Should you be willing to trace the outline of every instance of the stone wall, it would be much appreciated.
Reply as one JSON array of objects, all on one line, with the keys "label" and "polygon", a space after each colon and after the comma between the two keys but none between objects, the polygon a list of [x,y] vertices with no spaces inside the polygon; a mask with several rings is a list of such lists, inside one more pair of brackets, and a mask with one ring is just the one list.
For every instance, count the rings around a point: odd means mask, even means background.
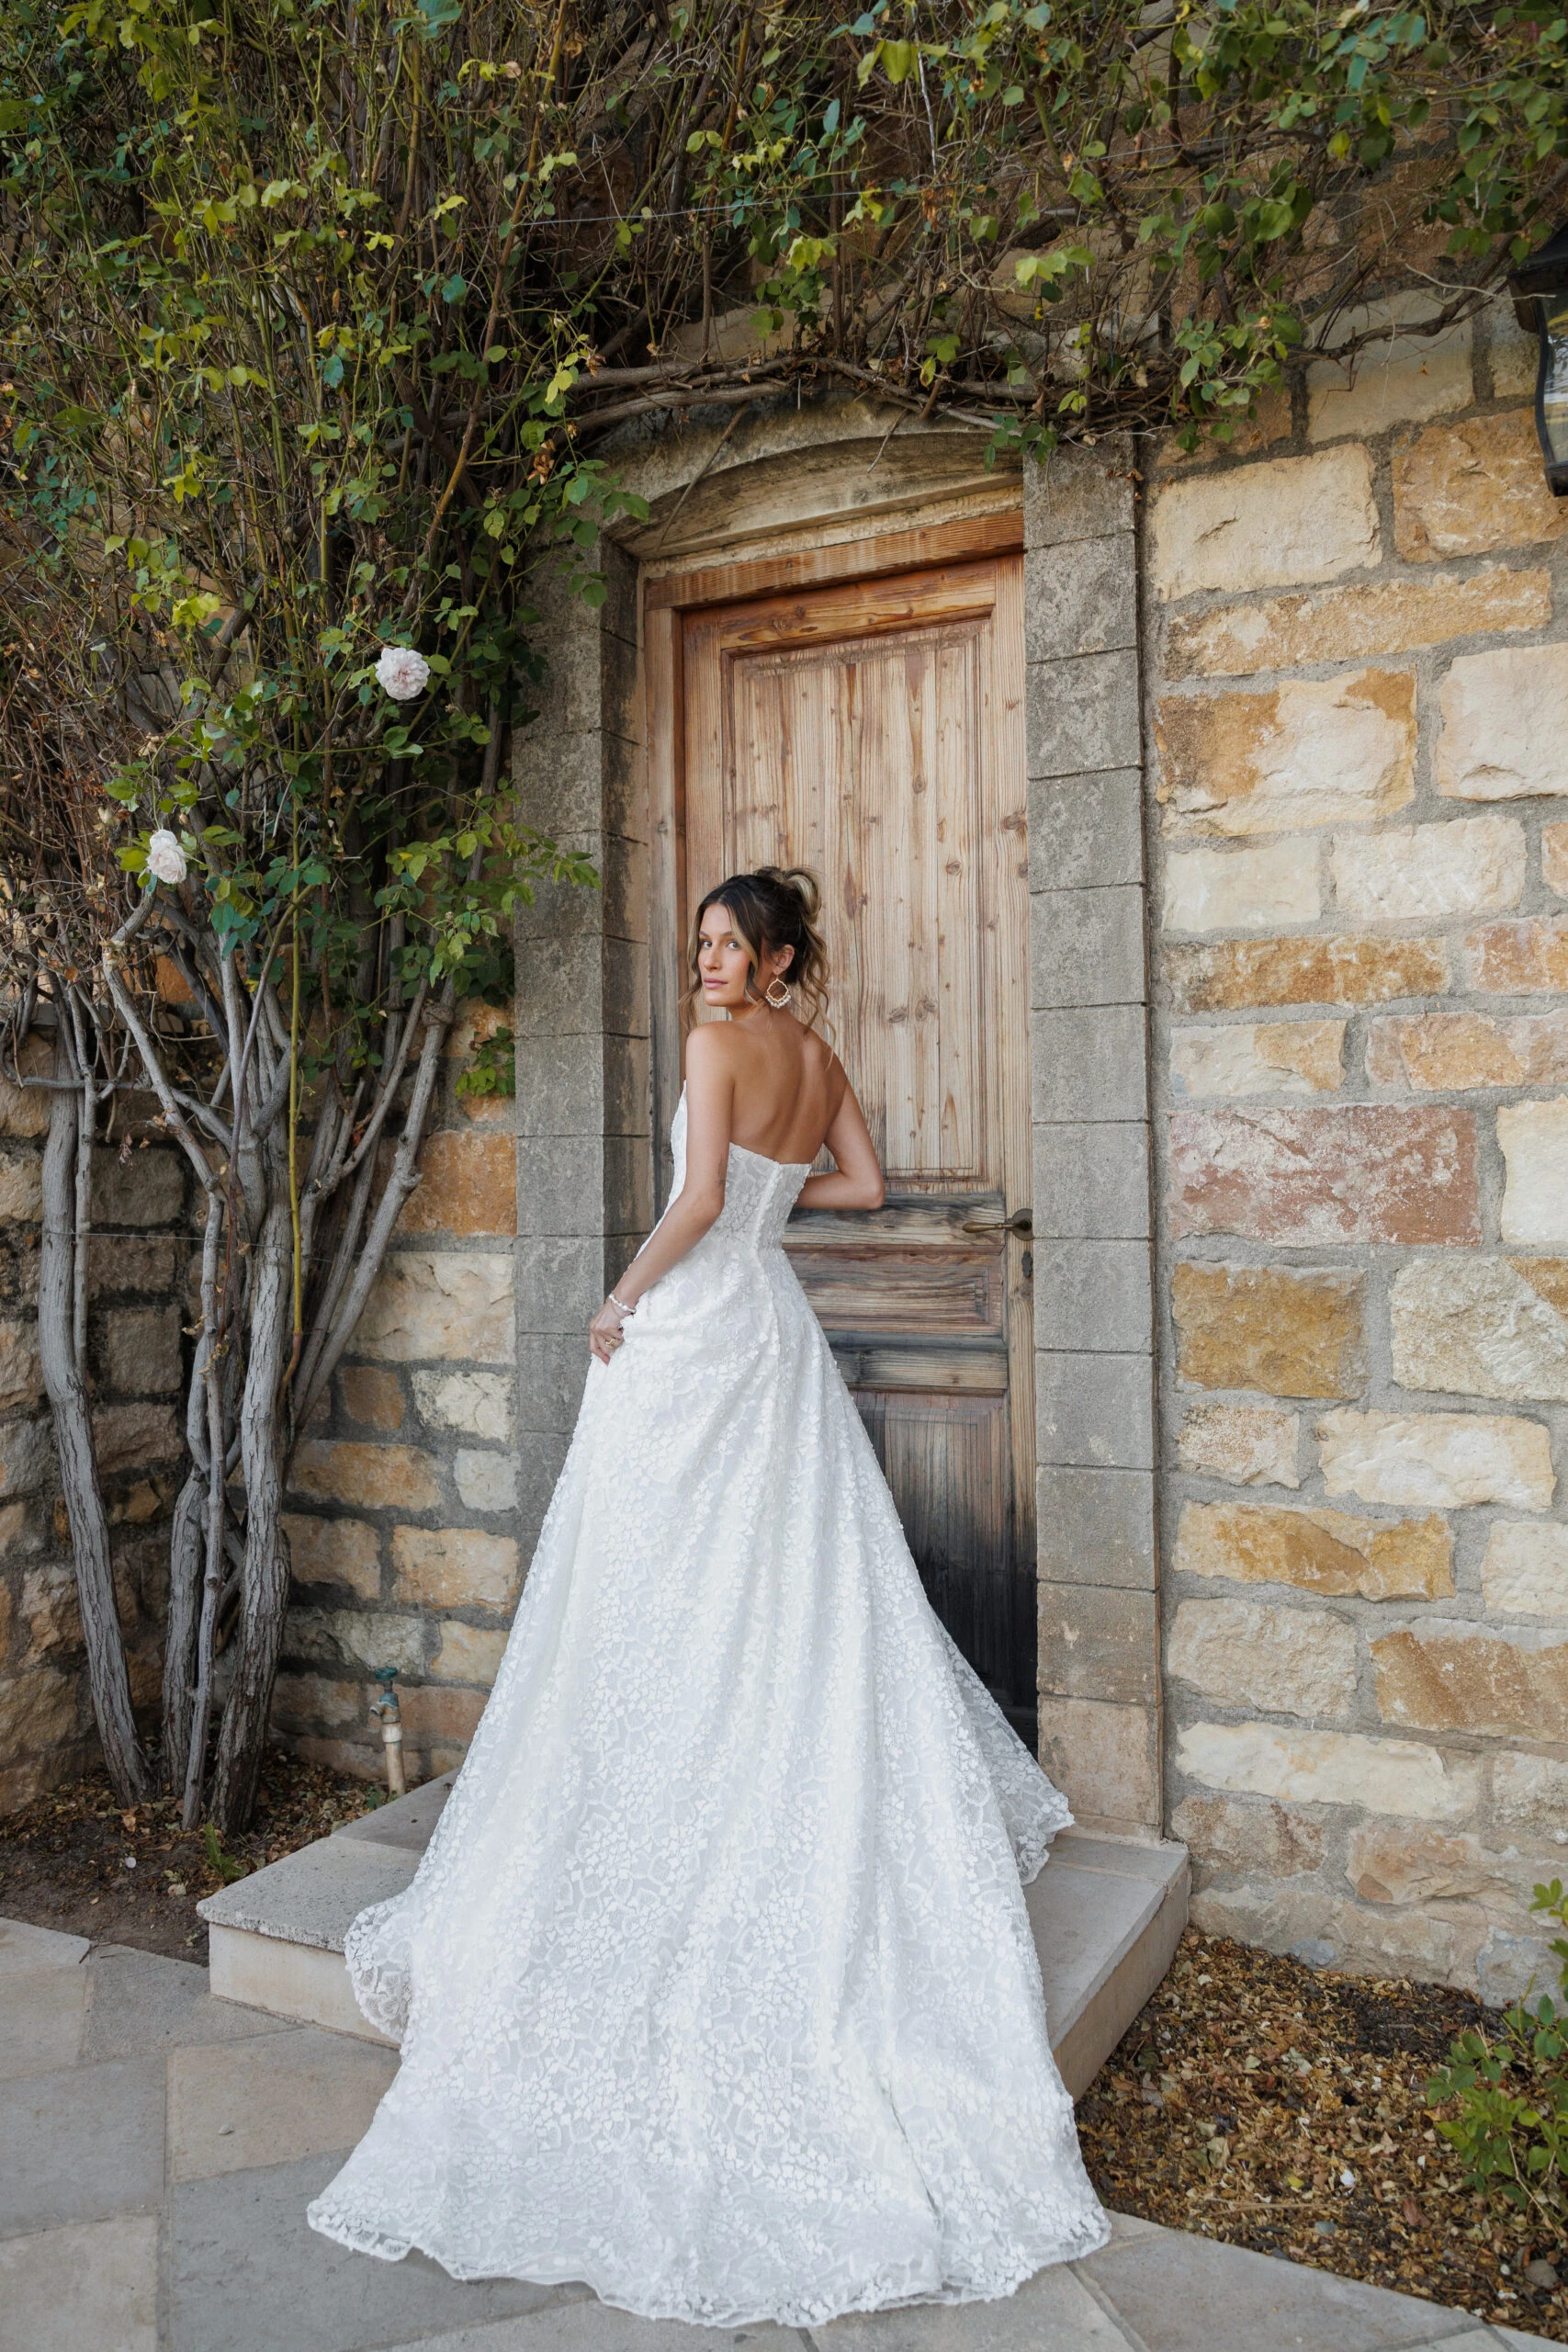
[{"label": "stone wall", "polygon": [[[0,1080],[0,1815],[85,1769],[97,1756],[68,1534],[38,1354],[37,1313],[42,1141],[50,1118],[50,1096]],[[129,1650],[133,1702],[155,1723],[161,1680],[169,1516],[184,1473],[178,1408],[183,1374],[182,1307],[192,1255],[185,1172],[175,1152],[139,1148],[122,1159],[113,1146],[97,1155],[88,1346],[101,1473],[110,1523],[117,1592]],[[28,1058],[34,1071],[48,1063],[37,1038]]]},{"label": "stone wall", "polygon": [[423,1181],[406,1205],[381,1279],[321,1410],[299,1448],[287,1521],[295,1583],[273,1711],[274,1733],[299,1755],[376,1779],[384,1770],[374,1669],[397,1668],[410,1785],[459,1762],[497,1669],[526,1561],[519,1538],[515,1419],[516,1119],[512,1100],[458,1095],[456,1083],[481,1041],[512,1014],[477,1002],[462,1006],[448,1039],[438,1101],[421,1160]]},{"label": "stone wall", "polygon": [[1568,1862],[1568,507],[1546,493],[1529,403],[1535,348],[1502,307],[1477,331],[1365,359],[1356,383],[1324,367],[1225,457],[1167,462],[1148,483],[1144,592],[1160,1224],[1163,1612],[1168,1827],[1193,1848],[1202,1926],[1341,1965],[1442,1978],[1503,1999],[1554,1967],[1527,1914],[1530,1885]]}]

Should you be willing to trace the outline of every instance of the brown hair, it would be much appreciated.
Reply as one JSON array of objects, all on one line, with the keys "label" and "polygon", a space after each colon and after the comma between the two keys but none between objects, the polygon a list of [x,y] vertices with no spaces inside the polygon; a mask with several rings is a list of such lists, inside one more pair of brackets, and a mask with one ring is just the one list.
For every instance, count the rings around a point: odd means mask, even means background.
[{"label": "brown hair", "polygon": [[767,867],[731,876],[703,897],[693,916],[687,956],[692,979],[683,1002],[688,1027],[702,989],[698,962],[700,927],[705,914],[716,904],[725,907],[750,954],[748,992],[754,995],[762,954],[790,947],[795,953],[782,978],[799,994],[799,1015],[806,1026],[813,1026],[827,1006],[829,969],[825,944],[816,922],[821,895],[815,876],[807,870]]}]

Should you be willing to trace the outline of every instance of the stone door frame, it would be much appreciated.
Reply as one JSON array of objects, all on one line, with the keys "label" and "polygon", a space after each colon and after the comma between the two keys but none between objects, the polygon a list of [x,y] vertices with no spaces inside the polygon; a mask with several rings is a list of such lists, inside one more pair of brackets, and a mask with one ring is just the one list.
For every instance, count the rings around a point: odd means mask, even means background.
[{"label": "stone door frame", "polygon": [[[1131,458],[1120,444],[1026,468],[1019,495],[942,502],[941,482],[879,505],[874,532],[844,527],[892,420],[859,402],[767,419],[750,446],[707,426],[676,427],[616,459],[620,480],[650,499],[654,521],[599,548],[609,593],[597,611],[564,594],[550,600],[539,645],[548,663],[541,718],[521,737],[516,765],[521,817],[595,856],[602,893],[544,891],[518,926],[519,1426],[525,1540],[533,1535],[565,1450],[585,1369],[582,1327],[655,1215],[656,1167],[679,1082],[671,1060],[680,950],[673,930],[679,695],[671,691],[681,611],[750,594],[1022,547],[1025,593],[1042,1757],[1086,1828],[1149,1839],[1162,1826],[1149,1129],[1148,1003],[1134,511]],[[775,512],[782,472],[803,486],[777,554],[758,555],[762,511]],[[708,532],[694,549],[676,537],[687,500],[707,484]],[[716,480],[731,543],[715,545],[711,521]]]}]

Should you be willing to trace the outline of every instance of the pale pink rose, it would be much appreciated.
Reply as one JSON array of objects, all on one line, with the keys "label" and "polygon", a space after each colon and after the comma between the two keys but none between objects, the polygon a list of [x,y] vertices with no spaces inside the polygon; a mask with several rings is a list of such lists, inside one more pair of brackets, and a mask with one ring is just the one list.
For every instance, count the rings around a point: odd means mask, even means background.
[{"label": "pale pink rose", "polygon": [[187,860],[177,836],[170,830],[159,829],[151,835],[148,844],[147,869],[158,880],[173,887],[186,879]]},{"label": "pale pink rose", "polygon": [[423,691],[430,675],[429,664],[414,649],[394,646],[384,646],[379,655],[376,674],[383,689],[390,698],[400,702],[412,700]]}]

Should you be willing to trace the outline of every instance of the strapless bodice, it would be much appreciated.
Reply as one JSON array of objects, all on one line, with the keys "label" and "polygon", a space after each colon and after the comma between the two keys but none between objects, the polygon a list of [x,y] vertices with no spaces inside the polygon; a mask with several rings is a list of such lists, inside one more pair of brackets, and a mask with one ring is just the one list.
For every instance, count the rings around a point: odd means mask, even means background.
[{"label": "strapless bodice", "polygon": [[[809,1163],[783,1163],[731,1143],[729,1148],[724,1208],[710,1235],[755,1248],[780,1247],[792,1209],[811,1167]],[[684,1181],[687,1121],[685,1091],[683,1087],[671,1128],[673,1170],[671,1200],[680,1193]]]}]

